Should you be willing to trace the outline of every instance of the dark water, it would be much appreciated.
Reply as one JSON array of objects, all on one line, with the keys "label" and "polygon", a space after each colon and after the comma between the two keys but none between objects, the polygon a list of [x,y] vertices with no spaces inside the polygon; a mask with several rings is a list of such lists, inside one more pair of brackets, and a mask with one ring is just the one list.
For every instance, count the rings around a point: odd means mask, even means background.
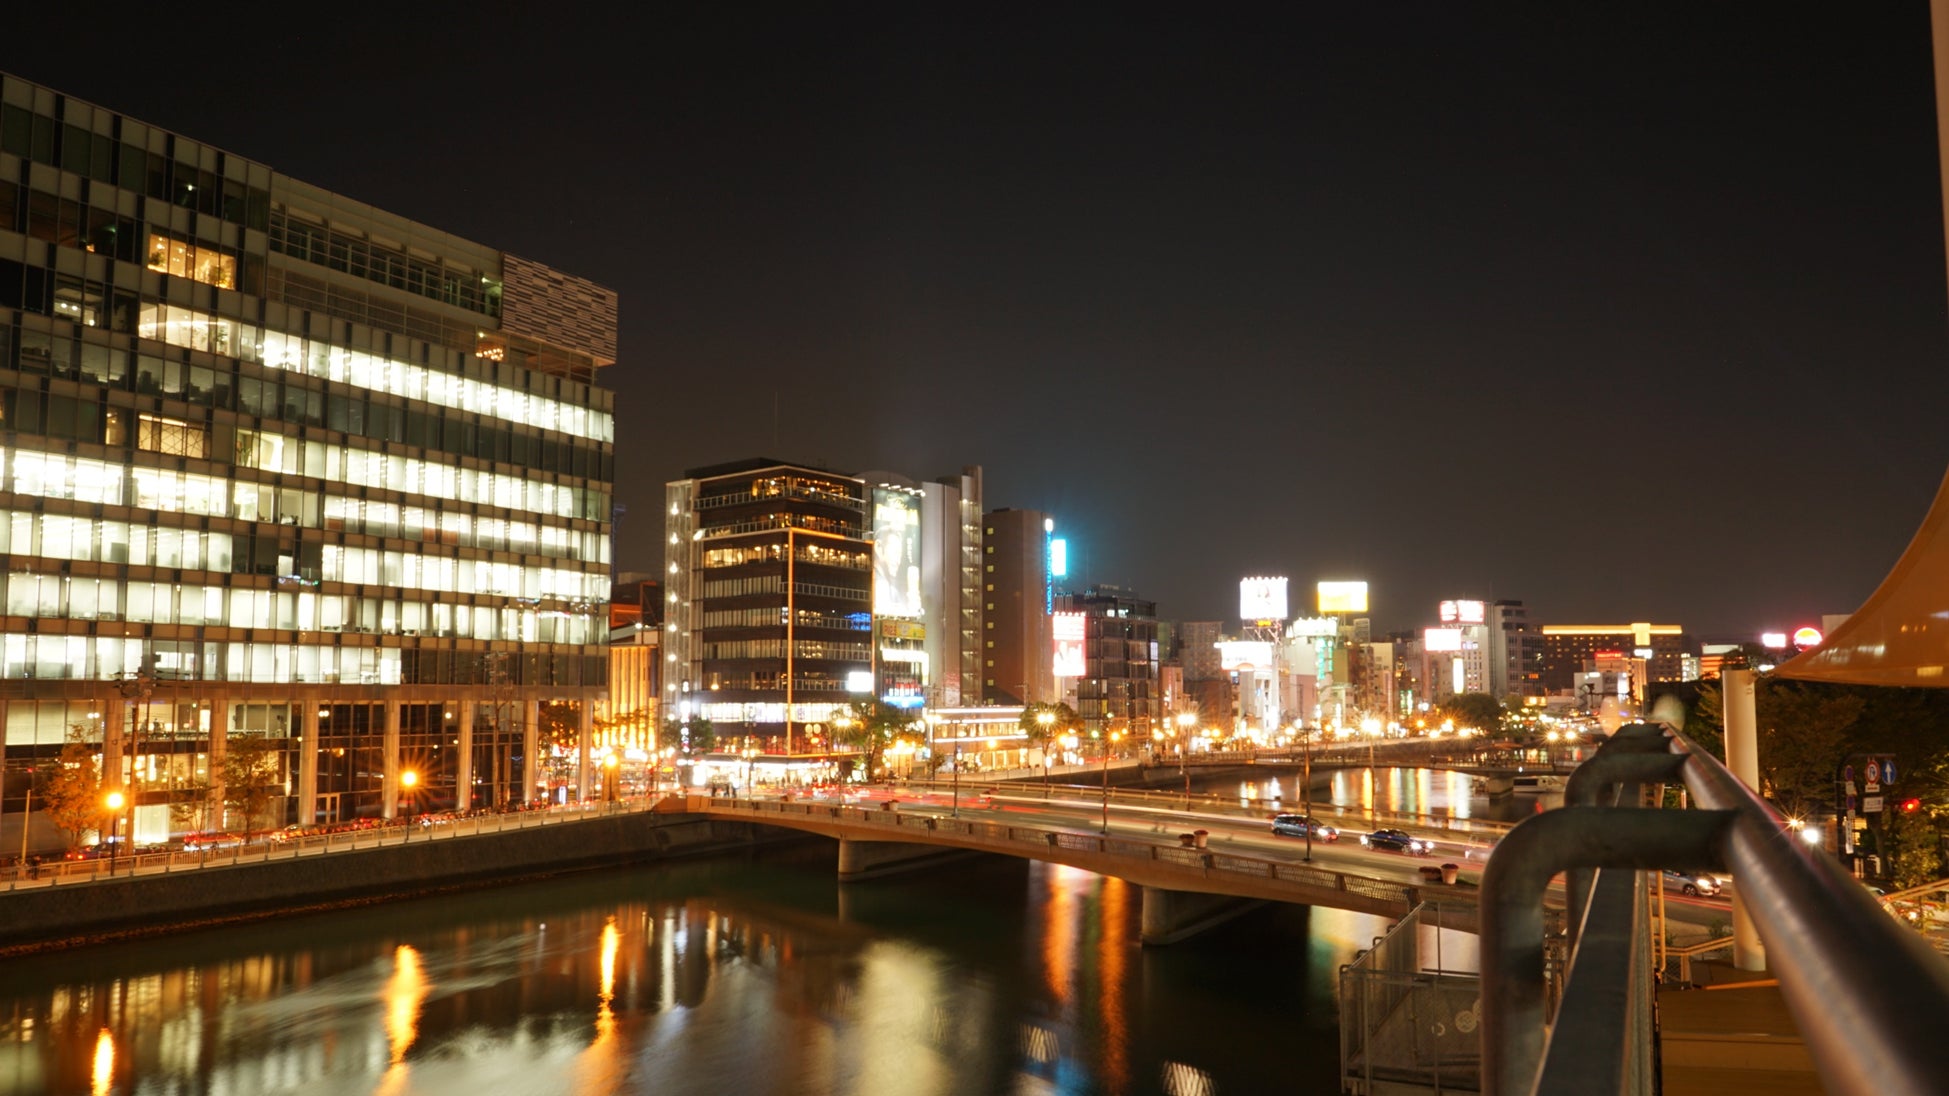
[{"label": "dark water", "polygon": [[44,1093],[727,1094],[1135,1093],[1228,1094],[1334,1091],[1337,1062],[1336,969],[1386,927],[1377,917],[1276,905],[1169,949],[1138,946],[1139,888],[1072,869],[991,858],[840,888],[830,844],[758,858],[618,871],[6,962],[0,986],[0,1094]]}]

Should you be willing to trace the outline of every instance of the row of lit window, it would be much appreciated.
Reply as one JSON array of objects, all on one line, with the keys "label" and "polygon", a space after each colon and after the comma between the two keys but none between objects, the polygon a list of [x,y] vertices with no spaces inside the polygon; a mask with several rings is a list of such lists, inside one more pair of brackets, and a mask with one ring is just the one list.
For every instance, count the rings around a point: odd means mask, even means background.
[{"label": "row of lit window", "polygon": [[[723,568],[753,563],[778,562],[785,558],[785,546],[780,543],[709,549],[703,553],[700,565],[705,568]],[[792,555],[798,562],[863,570],[871,567],[871,553],[867,551],[842,550],[816,544],[798,544]]]},{"label": "row of lit window", "polygon": [[236,258],[217,247],[199,244],[151,232],[147,242],[147,268],[153,271],[186,278],[225,289],[236,289]]},{"label": "row of lit window", "polygon": [[[5,706],[5,742],[10,747],[61,744],[72,730],[79,728],[86,738],[100,739],[106,722],[107,711],[112,705],[125,727],[140,728],[141,738],[193,739],[209,735],[213,708],[207,703],[152,694],[148,701],[125,699],[111,686],[106,686],[107,696],[93,699],[11,700]],[[296,731],[296,721],[291,718],[291,705],[233,702],[225,705],[225,725],[229,734],[255,734],[282,738]]]},{"label": "row of lit window", "polygon": [[[782,659],[787,657],[787,643],[783,638],[702,643],[701,659],[710,660],[765,659]],[[832,643],[814,640],[801,640],[792,646],[793,657],[798,659],[866,662],[871,660],[872,652],[869,644]]]},{"label": "row of lit window", "polygon": [[607,573],[548,567],[532,567],[511,563],[429,556],[414,552],[347,547],[330,543],[323,547],[320,577],[325,582],[361,583],[446,592],[481,593],[526,598],[547,598],[577,601],[606,601],[610,590]]},{"label": "row of lit window", "polygon": [[[700,627],[707,628],[784,626],[791,618],[786,606],[765,608],[713,610],[705,611]],[[863,613],[824,613],[812,610],[800,610],[797,614],[798,627],[865,631],[870,629],[870,617]]]},{"label": "row of lit window", "polygon": [[238,430],[234,462],[240,467],[441,498],[463,498],[478,504],[559,517],[606,518],[607,493],[459,466],[450,463],[304,439],[270,432]]},{"label": "row of lit window", "polygon": [[[415,683],[444,684],[464,675],[451,670],[446,680],[435,680],[427,670],[429,661],[436,670],[445,664],[431,653],[398,648],[337,646],[262,642],[196,643],[202,657],[185,660],[190,664],[176,671],[185,680],[281,685],[330,684],[398,685],[407,682],[407,671],[412,671]],[[7,634],[0,637],[0,679],[103,680],[131,673],[143,654],[148,641],[116,637]],[[589,661],[584,674],[596,685],[607,671],[599,657]]]},{"label": "row of lit window", "polygon": [[599,441],[614,441],[613,414],[425,366],[392,360],[365,350],[349,349],[178,306],[146,301],[138,308],[137,333],[140,337],[223,355],[341,383]]},{"label": "row of lit window", "polygon": [[608,635],[606,614],[590,611],[575,613],[531,607],[481,607],[432,602],[178,583],[159,583],[15,572],[0,578],[5,587],[4,603],[9,616],[45,619],[114,620],[145,623],[406,635],[548,643],[587,644],[599,642]]},{"label": "row of lit window", "polygon": [[[88,458],[16,449],[0,449],[0,458],[6,459],[5,482],[19,494],[167,511],[314,526],[319,524],[317,493],[273,488],[267,485],[200,474],[169,471]],[[365,501],[327,495],[324,518],[355,516]],[[549,502],[591,505],[595,493],[554,487],[545,497]],[[479,487],[488,474],[477,473],[455,477],[461,483]],[[380,504],[391,510],[393,529],[399,529],[398,504]],[[362,462],[363,479],[374,479],[371,461]],[[458,490],[442,497],[481,498],[481,493],[461,494]],[[343,504],[334,515],[333,501]],[[566,512],[563,517],[590,516]]]}]

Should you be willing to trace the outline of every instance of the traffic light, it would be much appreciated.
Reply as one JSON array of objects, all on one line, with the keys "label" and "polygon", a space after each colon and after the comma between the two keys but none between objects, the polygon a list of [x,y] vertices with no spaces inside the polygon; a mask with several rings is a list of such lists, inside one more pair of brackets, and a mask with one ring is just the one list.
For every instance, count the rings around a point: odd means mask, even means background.
[{"label": "traffic light", "polygon": [[1918,810],[1920,805],[1919,799],[1915,798],[1909,798],[1901,802],[1899,808],[1902,813],[1912,813]]}]

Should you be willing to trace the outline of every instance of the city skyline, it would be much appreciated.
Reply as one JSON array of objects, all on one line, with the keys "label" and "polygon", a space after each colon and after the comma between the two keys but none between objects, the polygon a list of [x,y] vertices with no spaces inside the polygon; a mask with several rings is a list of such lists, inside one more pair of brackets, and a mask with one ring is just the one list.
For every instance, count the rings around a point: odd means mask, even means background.
[{"label": "city skyline", "polygon": [[[1228,619],[1241,575],[1367,579],[1378,631],[1418,626],[1442,597],[1521,598],[1540,620],[1670,620],[1704,637],[1746,635],[1854,610],[1899,556],[1942,476],[1945,454],[1930,413],[1949,392],[1927,9],[1914,5],[1817,21],[1809,14],[1552,12],[1548,21],[1463,11],[1202,13],[1196,23],[1044,12],[1033,25],[916,13],[852,23],[803,14],[755,27],[706,11],[595,35],[510,9],[460,28],[394,12],[388,30],[507,64],[456,74],[305,32],[270,46],[240,28],[83,43],[31,24],[0,50],[0,67],[174,130],[238,149],[292,176],[591,278],[623,300],[618,390],[622,568],[652,572],[660,555],[660,489],[683,469],[762,453],[848,471],[891,467],[921,478],[982,464],[989,504],[1052,512],[1071,538],[1078,580],[1134,588],[1173,619]],[[157,82],[147,64],[177,49],[273,62],[279,77],[240,85],[233,67],[191,65]],[[389,103],[434,105],[431,124],[389,127]],[[750,378],[740,400],[701,401],[726,373]]]}]

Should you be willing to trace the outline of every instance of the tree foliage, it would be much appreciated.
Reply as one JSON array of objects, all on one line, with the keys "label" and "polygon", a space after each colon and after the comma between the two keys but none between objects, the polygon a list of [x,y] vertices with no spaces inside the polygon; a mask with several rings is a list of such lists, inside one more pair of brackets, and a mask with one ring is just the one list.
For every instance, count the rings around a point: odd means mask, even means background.
[{"label": "tree foliage", "polygon": [[67,835],[69,849],[78,847],[84,835],[101,827],[107,815],[100,770],[101,744],[88,740],[86,727],[78,724],[70,728],[56,764],[42,781],[38,790],[42,808],[50,820]]},{"label": "tree foliage", "polygon": [[1433,705],[1433,714],[1442,720],[1452,720],[1458,728],[1472,728],[1489,734],[1500,730],[1505,710],[1496,697],[1483,693],[1466,693],[1446,695]]},{"label": "tree foliage", "polygon": [[659,726],[657,742],[658,749],[674,749],[680,757],[709,753],[716,747],[716,735],[713,722],[700,714],[695,714],[684,720],[668,719]]},{"label": "tree foliage", "polygon": [[909,712],[878,699],[854,701],[848,706],[843,721],[835,721],[835,743],[857,750],[861,754],[868,780],[877,780],[882,774],[885,752],[914,721]]},{"label": "tree foliage", "polygon": [[262,734],[237,734],[227,738],[220,768],[224,804],[235,816],[245,837],[249,837],[269,827],[269,808],[280,791],[279,749]]},{"label": "tree foliage", "polygon": [[1893,813],[1888,824],[1888,870],[1893,889],[1900,890],[1932,882],[1941,877],[1940,841],[1933,821],[1927,811],[1898,811]]},{"label": "tree foliage", "polygon": [[[1017,725],[1027,736],[1030,743],[1047,755],[1056,739],[1066,733],[1072,732],[1081,724],[1080,716],[1067,703],[1034,703],[1026,705]],[[1042,717],[1046,712],[1051,718],[1045,722]]]}]

